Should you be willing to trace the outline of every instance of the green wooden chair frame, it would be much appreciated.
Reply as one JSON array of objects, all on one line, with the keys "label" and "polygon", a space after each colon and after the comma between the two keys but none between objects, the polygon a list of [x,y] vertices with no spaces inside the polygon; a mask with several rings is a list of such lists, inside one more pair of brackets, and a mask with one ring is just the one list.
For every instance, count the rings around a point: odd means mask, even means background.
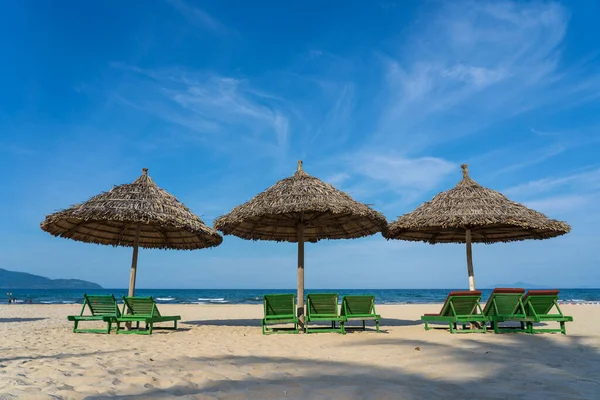
[{"label": "green wooden chair frame", "polygon": [[[123,296],[123,309],[120,316],[115,319],[116,325],[116,334],[152,334],[155,323],[166,322],[174,322],[173,327],[160,327],[160,329],[168,329],[177,330],[177,322],[182,318],[179,316],[163,316],[159,311],[156,303],[152,297],[135,297]],[[136,322],[136,329],[126,330],[121,329],[121,323],[132,323]],[[145,322],[145,330],[140,329],[140,322]]]},{"label": "green wooden chair frame", "polygon": [[[420,318],[425,324],[425,330],[429,330],[429,322],[444,322],[448,323],[451,333],[468,333],[481,332],[485,333],[487,330],[487,317],[483,315],[480,303],[481,291],[455,291],[449,293],[444,303],[440,312],[436,314],[425,314]],[[467,324],[471,323],[480,324],[482,328],[466,329]],[[459,330],[457,324],[462,324],[463,329]],[[479,314],[475,313],[479,310]]]},{"label": "green wooden chair frame", "polygon": [[[525,290],[521,288],[495,288],[492,292],[483,310],[483,315],[487,317],[495,333],[512,332],[528,332],[525,323],[531,319],[526,315],[524,306],[522,301]],[[512,321],[520,322],[520,327],[502,327],[499,323]]]},{"label": "green wooden chair frame", "polygon": [[[345,335],[344,324],[343,326],[344,317],[340,316],[338,309],[338,293],[320,293],[316,294],[307,294],[305,325],[305,333],[316,332],[337,332]],[[309,329],[309,322],[319,322],[321,321],[331,321],[331,328],[325,328],[321,327]],[[336,327],[336,322],[339,322],[339,327]]]},{"label": "green wooden chair frame", "polygon": [[[559,290],[529,290],[523,299],[523,303],[526,314],[530,319],[527,323],[528,333],[549,332],[559,332],[566,335],[566,328],[565,323],[573,321],[573,317],[564,315],[561,310],[558,304]],[[535,328],[533,323],[546,322],[550,321],[555,322],[559,322],[561,328]],[[557,314],[548,314],[555,306]]]},{"label": "green wooden chair frame", "polygon": [[[111,330],[112,324],[115,319],[120,316],[120,313],[116,299],[113,295],[88,295],[83,293],[84,301],[80,314],[67,316],[67,320],[74,322],[73,332],[79,333],[83,332],[100,333],[104,333],[109,334]],[[79,329],[78,326],[81,321],[102,321],[106,322],[106,329]],[[89,309],[91,315],[84,315],[86,307]]]},{"label": "green wooden chair frame", "polygon": [[379,322],[382,317],[375,312],[375,295],[346,295],[342,297],[342,304],[340,310],[340,316],[344,318],[341,323],[344,333],[346,328],[346,322],[350,320],[362,320],[362,329],[366,331],[366,320],[372,320],[375,322],[376,330],[379,334]]},{"label": "green wooden chair frame", "polygon": [[[299,333],[299,320],[297,315],[296,296],[295,294],[270,294],[263,296],[264,313],[264,317],[261,322],[263,334],[282,333]],[[268,325],[281,324],[285,324],[288,323],[293,323],[294,325],[293,329],[285,328],[269,328]]]}]

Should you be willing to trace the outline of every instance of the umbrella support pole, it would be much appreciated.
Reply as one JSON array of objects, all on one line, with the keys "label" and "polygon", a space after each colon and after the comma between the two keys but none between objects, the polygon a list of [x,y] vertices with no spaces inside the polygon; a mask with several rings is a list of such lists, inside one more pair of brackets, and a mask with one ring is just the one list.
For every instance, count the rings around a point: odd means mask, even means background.
[{"label": "umbrella support pole", "polygon": [[297,313],[301,330],[303,331],[305,319],[304,314],[304,225],[300,223],[297,230],[298,232],[298,272],[297,305]]},{"label": "umbrella support pole", "polygon": [[[135,291],[135,287],[137,267],[138,256],[139,244],[139,238],[141,226],[140,222],[136,226],[136,230],[134,242],[132,260],[128,296],[134,296]],[[131,328],[131,322],[127,322],[126,326],[129,331]]]},{"label": "umbrella support pole", "polygon": [[466,250],[467,262],[469,281],[469,290],[474,292],[475,288],[475,284],[473,266],[472,257],[472,253],[471,230],[467,228],[466,233]]},{"label": "umbrella support pole", "polygon": [[[474,292],[475,288],[475,284],[473,267],[472,256],[472,243],[471,230],[467,228],[466,233],[466,247],[467,263],[469,279],[469,290]],[[481,325],[477,322],[473,322],[469,325],[471,329],[481,329]],[[476,314],[478,310],[476,308],[475,312]]]}]

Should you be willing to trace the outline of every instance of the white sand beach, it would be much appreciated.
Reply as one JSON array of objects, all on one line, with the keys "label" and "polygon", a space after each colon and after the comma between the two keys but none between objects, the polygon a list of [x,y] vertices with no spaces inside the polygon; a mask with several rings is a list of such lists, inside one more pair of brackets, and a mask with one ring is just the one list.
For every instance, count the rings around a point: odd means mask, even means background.
[{"label": "white sand beach", "polygon": [[446,330],[425,331],[419,319],[424,312],[439,312],[439,305],[399,305],[377,306],[383,318],[381,334],[373,330],[351,332],[345,335],[330,333],[262,336],[260,326],[262,307],[251,305],[161,305],[162,314],[181,314],[182,320],[179,331],[156,330],[152,336],[72,333],[72,324],[66,320],[66,315],[79,313],[80,305],[0,305],[0,399],[373,399],[600,399],[600,305],[564,305],[563,312],[576,318],[567,327],[567,336],[556,334],[451,334]]}]

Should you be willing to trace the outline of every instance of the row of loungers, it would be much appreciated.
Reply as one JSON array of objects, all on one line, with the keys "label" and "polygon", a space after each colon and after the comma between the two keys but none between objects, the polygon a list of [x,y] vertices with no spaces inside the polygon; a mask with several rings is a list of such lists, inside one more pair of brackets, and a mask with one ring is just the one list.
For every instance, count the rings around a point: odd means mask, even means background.
[{"label": "row of loungers", "polygon": [[[538,332],[559,332],[566,334],[565,322],[573,321],[572,316],[564,316],[558,305],[558,290],[529,290],[525,295],[525,290],[520,288],[495,288],[491,294],[484,308],[480,305],[481,291],[458,291],[449,293],[439,314],[426,314],[420,318],[425,324],[425,329],[429,330],[429,322],[441,322],[448,323],[451,333],[464,332],[486,332],[488,322],[495,333],[508,332],[523,332],[532,334]],[[533,325],[542,322],[559,322],[561,328],[538,328]],[[499,323],[520,322],[520,327],[501,327]],[[457,324],[462,324],[462,330],[458,330]],[[553,308],[557,309],[556,313],[550,314]]]},{"label": "row of loungers", "polygon": [[[177,329],[177,322],[182,318],[179,316],[163,316],[159,311],[155,302],[152,297],[133,297],[123,296],[123,303],[122,310],[120,310],[114,295],[88,295],[84,293],[84,303],[79,315],[75,315],[67,316],[67,319],[74,322],[73,332],[83,332],[110,333],[113,325],[117,333],[125,333],[152,334],[155,323],[166,322],[174,322],[173,328],[167,327],[163,329]],[[106,329],[82,329],[78,328],[79,323],[83,321],[104,321],[106,324]],[[121,323],[131,324],[136,322],[136,329],[121,329]],[[145,322],[145,329],[140,329],[140,322]],[[86,307],[89,307],[90,315],[85,314]]]},{"label": "row of loungers", "polygon": [[[305,332],[337,332],[345,335],[345,324],[350,320],[362,320],[362,329],[366,329],[366,320],[375,321],[376,331],[379,332],[379,321],[381,317],[375,312],[375,295],[349,295],[343,296],[341,306],[338,303],[338,293],[320,293],[318,294],[307,294],[306,299]],[[296,294],[272,294],[264,296],[264,317],[262,321],[262,334],[279,333],[299,333],[299,320],[297,313]],[[310,324],[316,322],[331,322],[331,328],[316,327],[310,328]],[[292,323],[294,328],[274,328],[269,325]]]}]

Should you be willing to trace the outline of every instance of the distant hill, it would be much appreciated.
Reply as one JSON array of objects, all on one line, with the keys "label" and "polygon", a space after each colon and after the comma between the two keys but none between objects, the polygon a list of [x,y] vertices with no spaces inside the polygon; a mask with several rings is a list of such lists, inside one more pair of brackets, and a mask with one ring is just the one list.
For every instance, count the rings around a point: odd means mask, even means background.
[{"label": "distant hill", "polygon": [[11,271],[0,268],[0,289],[102,289],[102,287],[98,284],[82,280],[74,279],[51,279],[44,277],[27,273]]},{"label": "distant hill", "polygon": [[515,282],[517,283],[505,284],[499,284],[492,286],[488,286],[487,289],[502,288],[515,288],[536,289],[548,289],[548,287],[521,282]]}]

